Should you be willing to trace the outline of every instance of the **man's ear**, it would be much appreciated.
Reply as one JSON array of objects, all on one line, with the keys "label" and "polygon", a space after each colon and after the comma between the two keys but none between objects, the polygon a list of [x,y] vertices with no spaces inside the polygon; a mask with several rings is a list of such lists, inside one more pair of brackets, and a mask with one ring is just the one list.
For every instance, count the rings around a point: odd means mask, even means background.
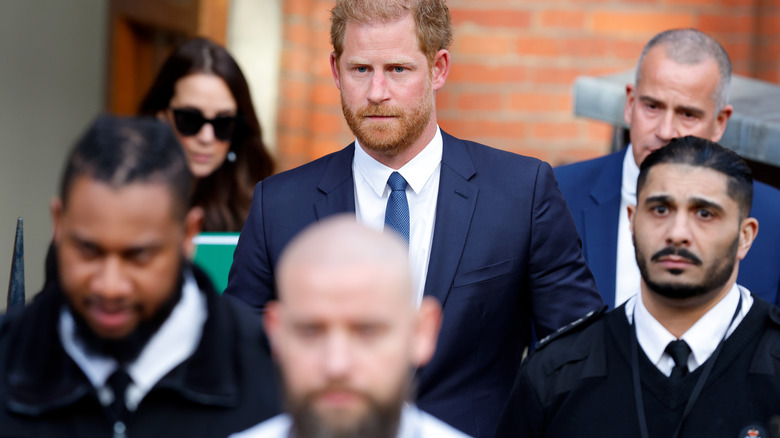
[{"label": "man's ear", "polygon": [[634,108],[633,108],[635,100],[635,86],[632,84],[626,84],[626,98],[624,110],[624,122],[630,126],[632,118]]},{"label": "man's ear", "polygon": [[330,57],[330,64],[333,78],[338,89],[341,90],[339,70],[338,63],[335,52],[331,52]]},{"label": "man's ear", "polygon": [[62,226],[61,224],[63,212],[63,205],[62,200],[58,197],[54,197],[50,202],[50,210],[52,221],[53,230],[52,231],[52,239],[56,245],[58,244],[61,238],[61,230]]},{"label": "man's ear", "polygon": [[628,204],[627,207],[627,211],[629,222],[630,232],[633,236],[634,230],[634,220],[637,206],[633,204]]},{"label": "man's ear", "polygon": [[193,239],[200,233],[202,229],[204,213],[202,208],[198,207],[192,207],[185,217],[185,238],[183,244],[184,248],[183,249],[186,257],[191,260],[194,255],[194,244]]},{"label": "man's ear", "polygon": [[739,239],[737,253],[738,260],[743,260],[748,253],[758,233],[758,220],[751,217],[749,217],[742,220],[740,227]]},{"label": "man's ear", "polygon": [[450,55],[447,49],[441,49],[435,54],[431,68],[432,72],[432,86],[433,90],[438,90],[444,86],[450,69]]},{"label": "man's ear", "polygon": [[279,332],[279,315],[280,309],[278,301],[270,301],[265,306],[263,317],[263,325],[271,347],[272,353],[276,356]]},{"label": "man's ear", "polygon": [[413,365],[419,367],[424,365],[429,362],[434,355],[442,318],[442,312],[440,304],[435,298],[429,297],[423,297],[417,317],[417,323],[414,335],[414,343],[412,355]]},{"label": "man's ear", "polygon": [[715,129],[713,136],[710,140],[714,142],[718,142],[721,138],[724,133],[729,119],[733,112],[733,106],[726,104],[720,111],[717,115],[715,121],[716,124]]}]

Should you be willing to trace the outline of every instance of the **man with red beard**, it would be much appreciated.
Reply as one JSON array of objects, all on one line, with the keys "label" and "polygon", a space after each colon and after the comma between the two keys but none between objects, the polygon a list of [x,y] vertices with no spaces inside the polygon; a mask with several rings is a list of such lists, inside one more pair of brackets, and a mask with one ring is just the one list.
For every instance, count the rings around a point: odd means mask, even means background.
[{"label": "man with red beard", "polygon": [[549,164],[453,137],[437,127],[435,95],[444,85],[450,68],[451,18],[444,0],[338,0],[331,14],[331,73],[340,91],[344,115],[357,140],[348,147],[308,164],[262,181],[255,189],[251,210],[236,249],[226,292],[261,310],[276,297],[276,268],[280,253],[292,237],[306,226],[336,213],[353,212],[358,221],[378,230],[393,229],[407,241],[417,300],[432,296],[442,304],[444,317],[435,357],[419,371],[418,406],[471,436],[490,437],[524,352],[533,335],[545,336],[602,305],[582,255],[577,233]]},{"label": "man with red beard", "polygon": [[264,346],[264,332],[257,318],[244,307],[219,296],[203,273],[186,260],[192,249],[192,237],[199,232],[203,214],[200,208],[188,206],[193,180],[180,144],[170,126],[155,119],[121,119],[101,116],[70,152],[58,195],[51,205],[54,232],[51,256],[47,262],[47,283],[29,306],[5,316],[0,325],[0,437],[208,437],[221,438],[275,415],[279,405],[273,365]]},{"label": "man with red beard", "polygon": [[280,415],[236,436],[266,438],[293,436],[297,438],[335,437],[407,438],[462,438],[466,436],[410,404],[414,369],[426,363],[433,355],[442,312],[437,301],[430,297],[423,298],[419,308],[413,288],[406,246],[397,237],[368,228],[346,215],[329,218],[306,229],[288,245],[278,264],[278,301],[269,303],[266,312],[265,325],[284,379],[288,414]]},{"label": "man with red beard", "polygon": [[637,205],[629,205],[628,214],[641,280],[640,293],[610,312],[569,327],[540,344],[524,364],[500,424],[497,437],[640,437],[647,438],[776,436],[780,422],[780,310],[737,283],[738,272],[758,233],[758,221],[750,216],[754,182],[748,165],[735,153],[708,140],[689,136],[671,140],[668,145],[651,153],[643,160],[637,182]]}]

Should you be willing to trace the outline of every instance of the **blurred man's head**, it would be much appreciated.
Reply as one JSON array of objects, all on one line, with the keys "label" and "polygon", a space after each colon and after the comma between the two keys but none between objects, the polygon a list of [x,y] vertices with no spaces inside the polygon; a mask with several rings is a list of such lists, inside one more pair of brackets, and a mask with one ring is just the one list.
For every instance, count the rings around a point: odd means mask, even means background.
[{"label": "blurred man's head", "polygon": [[728,103],[729,88],[731,77],[731,62],[723,47],[711,37],[694,29],[677,29],[663,32],[655,36],[644,48],[637,67],[635,85],[627,85],[627,96],[624,114],[625,121],[630,125],[630,137],[637,166],[652,152],[666,145],[674,138],[693,135],[716,142],[721,138],[733,109]]},{"label": "blurred man's head", "polygon": [[338,0],[331,14],[331,40],[334,50],[330,58],[333,77],[340,91],[343,111],[347,122],[362,147],[376,159],[387,164],[402,164],[421,150],[433,137],[436,127],[434,92],[444,85],[449,69],[449,54],[447,50],[452,40],[452,30],[450,14],[444,0]]},{"label": "blurred man's head", "polygon": [[642,289],[674,303],[693,303],[710,302],[730,289],[737,277],[739,261],[746,256],[758,231],[758,222],[749,216],[753,191],[751,171],[746,164],[737,154],[710,141],[693,137],[674,139],[668,146],[649,155],[642,164],[637,185],[637,206],[629,206],[629,216],[638,264],[642,278]]},{"label": "blurred man's head", "polygon": [[269,303],[265,321],[273,351],[280,364],[285,383],[288,410],[292,416],[296,436],[366,436],[375,437],[394,436],[403,402],[410,399],[414,369],[428,362],[433,355],[440,321],[440,307],[434,299],[424,298],[418,310],[418,299],[414,294],[406,246],[395,236],[369,229],[357,223],[354,217],[336,217],[312,226],[300,234],[286,249],[278,265],[278,302]]},{"label": "blurred man's head", "polygon": [[70,153],[62,179],[59,197],[51,202],[59,282],[81,331],[92,347],[123,360],[131,359],[166,318],[180,294],[181,263],[191,248],[191,239],[199,230],[202,212],[188,209],[192,178],[181,148],[169,126],[155,119],[125,119],[101,116],[89,129]]}]

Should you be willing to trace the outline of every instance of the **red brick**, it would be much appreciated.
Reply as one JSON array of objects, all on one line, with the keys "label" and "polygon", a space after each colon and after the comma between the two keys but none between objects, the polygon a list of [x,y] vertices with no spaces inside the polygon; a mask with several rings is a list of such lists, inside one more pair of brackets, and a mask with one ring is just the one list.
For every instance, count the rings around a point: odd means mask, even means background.
[{"label": "red brick", "polygon": [[309,96],[309,82],[300,80],[286,78],[281,81],[281,97],[284,102],[297,102],[306,101]]},{"label": "red brick", "polygon": [[536,112],[545,112],[550,111],[563,112],[567,112],[571,111],[571,98],[569,93],[558,95],[548,93],[536,92],[525,92],[523,93],[514,93],[510,95],[509,104],[509,109],[513,111]]},{"label": "red brick", "polygon": [[328,112],[323,112],[315,111],[311,115],[310,125],[312,132],[323,134],[336,134],[340,132],[342,127],[342,123],[345,123],[342,115]]},{"label": "red brick", "polygon": [[446,91],[440,91],[436,93],[436,107],[437,111],[447,110],[454,108],[456,98],[452,92]]},{"label": "red brick", "polygon": [[333,106],[340,107],[340,94],[338,88],[333,84],[317,84],[312,89],[311,102],[316,105]]},{"label": "red brick", "polygon": [[533,83],[542,84],[554,84],[571,85],[577,77],[583,74],[581,69],[560,67],[542,67],[533,69],[529,73],[529,81]]},{"label": "red brick", "polygon": [[730,14],[728,15],[703,15],[699,17],[699,23],[696,28],[706,33],[750,33],[755,25],[753,16],[749,15],[738,15]]},{"label": "red brick", "polygon": [[284,37],[285,41],[303,47],[305,47],[309,45],[312,38],[311,27],[303,23],[289,23],[284,26]]},{"label": "red brick", "polygon": [[586,120],[585,122],[587,127],[587,138],[591,140],[603,142],[606,144],[610,143],[614,130],[614,126],[606,122],[602,122]]},{"label": "red brick", "polygon": [[504,9],[478,9],[480,10],[471,9],[451,8],[452,23],[457,26],[468,23],[491,28],[502,27],[508,27],[514,29],[526,28],[530,26],[531,18],[531,13],[527,11]]},{"label": "red brick", "polygon": [[532,125],[532,134],[534,138],[541,140],[567,140],[579,138],[579,128],[577,124],[573,122],[538,122],[533,124]]},{"label": "red brick", "polygon": [[486,111],[499,110],[501,107],[501,95],[497,93],[461,93],[457,99],[456,108],[462,110],[488,110]]},{"label": "red brick", "polygon": [[285,16],[292,15],[299,15],[304,16],[308,15],[312,7],[311,0],[286,0],[282,2],[283,6],[283,12]]},{"label": "red brick", "polygon": [[513,137],[522,138],[525,134],[525,127],[523,123],[518,121],[499,121],[492,119],[456,119],[440,121],[440,126],[452,134],[463,138],[474,139],[487,136],[494,137]]},{"label": "red brick", "polygon": [[617,12],[606,10],[605,11],[593,12],[591,17],[593,29],[596,33],[617,35],[633,35],[645,33],[651,34],[672,28],[677,28],[694,27],[696,23],[693,16],[688,14],[674,13],[661,13],[644,11],[632,12]]},{"label": "red brick", "polygon": [[314,160],[321,157],[341,149],[346,145],[344,143],[334,139],[325,139],[323,140],[316,140],[311,142],[307,156],[308,155],[309,160]]},{"label": "red brick", "polygon": [[282,108],[279,113],[278,123],[280,127],[284,127],[296,130],[302,130],[306,129],[308,124],[307,122],[310,115],[308,111],[302,108],[290,108]]},{"label": "red brick", "polygon": [[562,54],[561,44],[555,38],[531,37],[527,37],[523,38],[519,38],[517,42],[516,52],[520,54],[527,55],[543,56],[556,57]]},{"label": "red brick", "polygon": [[773,15],[763,16],[759,17],[759,26],[762,35],[769,35],[780,36],[780,14]]},{"label": "red brick", "polygon": [[515,39],[502,34],[491,33],[481,34],[477,34],[471,33],[471,34],[460,36],[453,45],[453,51],[465,54],[480,55],[486,56],[493,55],[506,55],[514,51],[515,45]]},{"label": "red brick", "polygon": [[580,29],[584,27],[585,14],[581,11],[559,10],[548,10],[540,12],[541,26],[549,28]]},{"label": "red brick", "polygon": [[454,82],[475,83],[486,83],[490,84],[501,83],[516,83],[524,81],[526,76],[526,71],[525,67],[508,65],[496,66],[477,64],[468,64],[455,62],[451,67],[449,72],[448,81]]},{"label": "red brick", "polygon": [[289,50],[285,50],[282,54],[282,58],[281,67],[283,71],[292,72],[308,73],[310,70],[311,58],[307,52],[302,50],[295,51]]}]

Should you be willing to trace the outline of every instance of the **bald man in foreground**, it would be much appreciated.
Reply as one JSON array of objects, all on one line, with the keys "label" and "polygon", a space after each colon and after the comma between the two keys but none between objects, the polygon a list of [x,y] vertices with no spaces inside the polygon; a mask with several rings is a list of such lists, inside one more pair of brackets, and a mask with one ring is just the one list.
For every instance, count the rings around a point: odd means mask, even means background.
[{"label": "bald man in foreground", "polygon": [[434,353],[441,319],[441,308],[435,299],[426,296],[419,304],[413,286],[407,248],[396,236],[375,231],[357,223],[354,216],[342,216],[320,222],[306,229],[288,246],[280,259],[278,273],[278,301],[268,303],[265,321],[273,352],[281,368],[285,387],[287,414],[281,414],[234,437],[275,437],[354,436],[383,438],[420,437],[453,438],[465,435],[408,403],[413,392],[414,369],[427,363]]}]

